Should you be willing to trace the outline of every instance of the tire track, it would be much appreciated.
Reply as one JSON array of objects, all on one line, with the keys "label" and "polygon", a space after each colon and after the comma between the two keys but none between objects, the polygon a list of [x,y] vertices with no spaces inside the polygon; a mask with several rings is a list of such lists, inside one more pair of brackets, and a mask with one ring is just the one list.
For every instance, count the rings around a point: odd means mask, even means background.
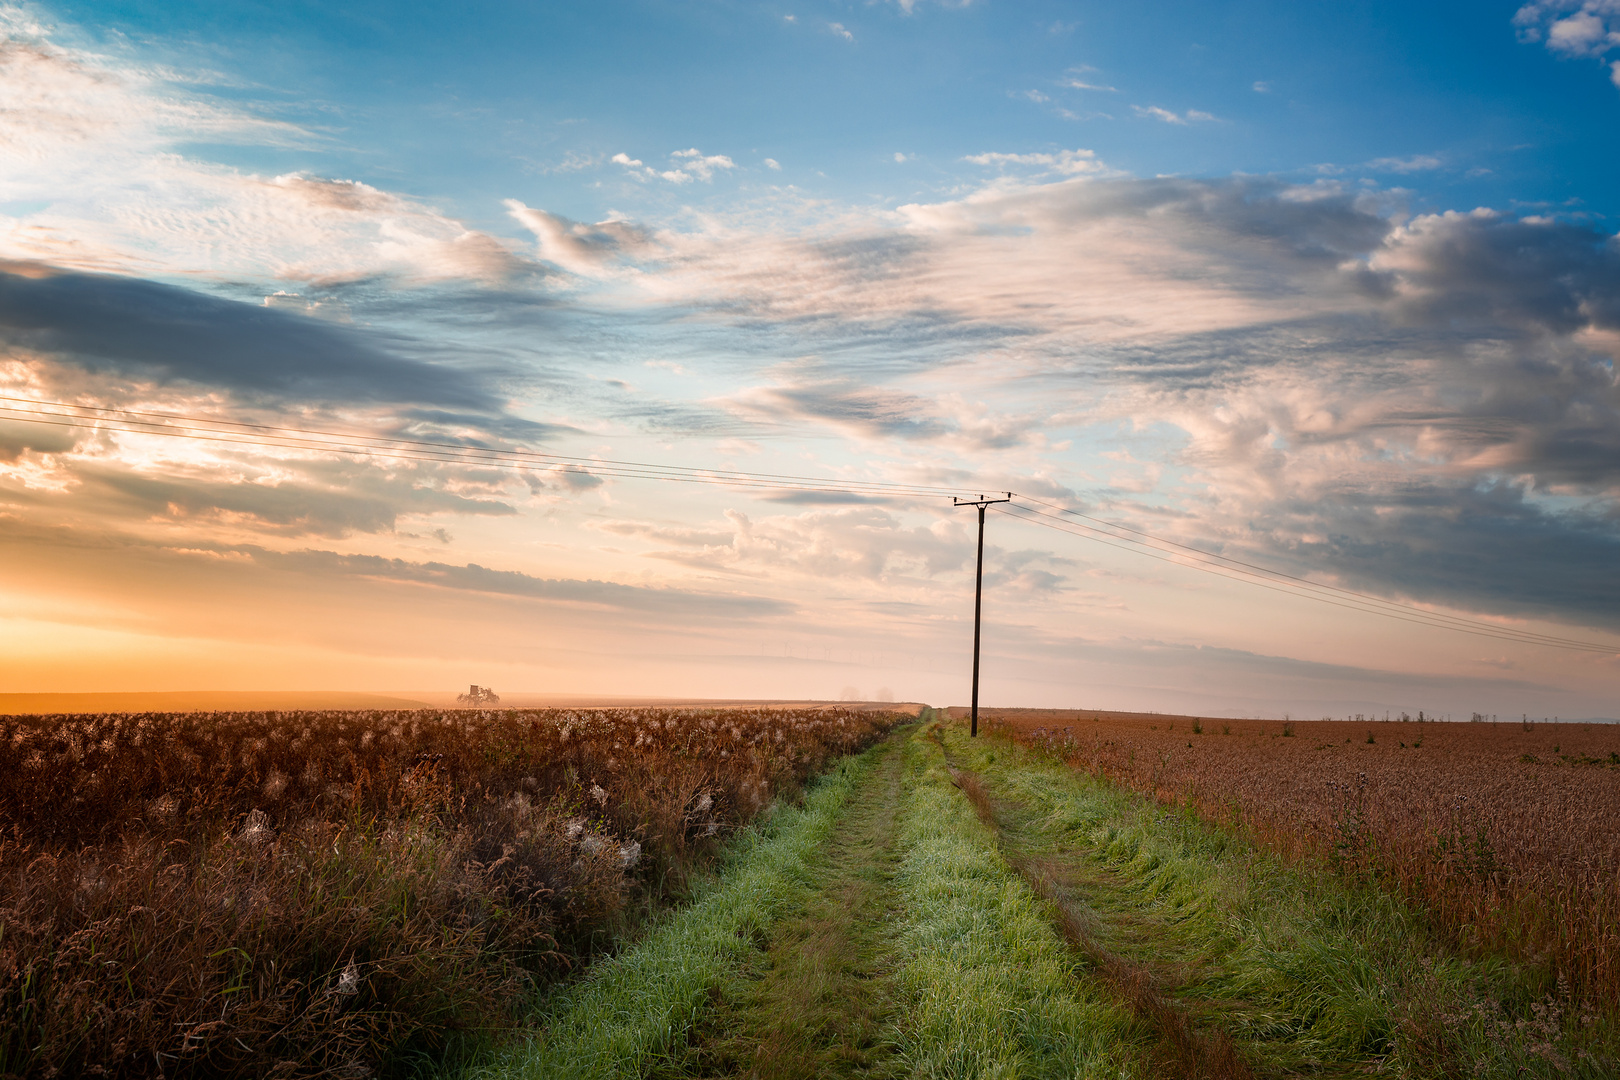
[{"label": "tire track", "polygon": [[[1155,1031],[1159,1043],[1149,1057],[1157,1073],[1196,1080],[1253,1080],[1255,1073],[1226,1032],[1198,1028],[1185,1005],[1170,995],[1176,987],[1146,966],[1109,951],[1096,932],[1095,919],[1073,885],[1060,861],[1025,856],[1009,840],[1005,809],[988,791],[976,772],[959,768],[945,751],[951,778],[974,808],[980,819],[995,831],[1004,858],[1055,911],[1057,927],[1072,947],[1089,961],[1109,988]],[[945,750],[937,729],[933,734]]]},{"label": "tire track", "polygon": [[894,1020],[885,935],[893,913],[892,879],[897,860],[896,837],[901,804],[902,758],[899,743],[910,735],[901,731],[877,749],[880,759],[850,798],[817,863],[815,875],[796,910],[772,927],[755,962],[738,978],[717,989],[707,1015],[693,1035],[691,1056],[673,1075],[709,1077],[744,1076],[761,1080],[808,1080],[815,1077],[880,1078],[899,1074],[892,1036]]}]

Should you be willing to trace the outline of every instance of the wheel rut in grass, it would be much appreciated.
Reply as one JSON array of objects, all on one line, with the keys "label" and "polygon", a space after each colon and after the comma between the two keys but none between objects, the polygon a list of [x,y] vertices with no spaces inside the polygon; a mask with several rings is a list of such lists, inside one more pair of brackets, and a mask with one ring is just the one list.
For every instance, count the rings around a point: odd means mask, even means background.
[{"label": "wheel rut in grass", "polygon": [[1039,895],[1053,906],[1059,930],[1070,945],[1083,955],[1116,995],[1155,1030],[1159,1044],[1149,1058],[1160,1074],[1199,1080],[1250,1080],[1256,1075],[1226,1033],[1198,1025],[1186,1004],[1173,997],[1178,981],[1164,964],[1153,965],[1128,958],[1105,945],[1098,918],[1081,894],[1076,877],[1060,858],[1040,858],[1021,850],[1011,818],[1013,807],[991,795],[977,773],[950,765],[951,777],[985,823],[996,830],[1005,857]]},{"label": "wheel rut in grass", "polygon": [[849,800],[799,909],[772,927],[757,959],[736,978],[717,988],[706,1016],[693,1033],[690,1053],[677,1075],[792,1080],[815,1077],[887,1077],[898,1073],[891,1034],[894,1018],[886,962],[886,929],[892,919],[894,898],[891,883],[897,862],[896,835],[901,803],[902,733],[879,748],[880,760]]}]

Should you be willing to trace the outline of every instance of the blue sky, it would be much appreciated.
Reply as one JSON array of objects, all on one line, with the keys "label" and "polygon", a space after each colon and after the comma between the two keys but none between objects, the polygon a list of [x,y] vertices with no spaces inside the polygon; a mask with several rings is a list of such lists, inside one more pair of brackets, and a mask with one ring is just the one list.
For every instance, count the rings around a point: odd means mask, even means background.
[{"label": "blue sky", "polygon": [[[1326,582],[1509,626],[1613,641],[1620,528],[1620,274],[1613,132],[1620,117],[1620,0],[1501,4],[942,4],[567,4],[561,5],[40,4],[3,9],[6,165],[0,171],[0,383],[15,396],[704,466],[1016,489]],[[962,514],[895,503],[807,503],[561,472],[540,477],[268,451],[256,455],[0,423],[0,539],[10,550],[7,689],[420,688],[415,683],[756,696],[890,692],[936,703],[963,697],[962,617],[972,539]],[[1007,522],[992,536],[990,701],[1314,715],[1393,709],[1617,716],[1616,660],[1443,635],[1314,608]]]},{"label": "blue sky", "polygon": [[[963,157],[1009,146],[1027,151],[1085,146],[1133,176],[1344,175],[1411,190],[1416,208],[1539,205],[1600,214],[1614,213],[1614,96],[1600,61],[1526,46],[1511,23],[1519,4],[935,4],[924,1],[906,10],[895,4],[727,4],[479,5],[94,4],[51,7],[90,36],[227,76],[220,93],[330,132],[329,145],[277,151],[255,146],[217,147],[211,157],[264,171],[321,166],[431,200],[472,222],[499,224],[498,201],[520,191],[569,216],[591,217],[648,200],[607,170],[555,171],[619,152],[653,159],[692,145],[736,160],[738,172],[708,200],[777,181],[837,200],[900,203],[973,181]],[[1143,109],[1213,117],[1174,124]],[[784,163],[782,174],[758,171],[765,156]],[[896,169],[895,152],[916,158]]]}]

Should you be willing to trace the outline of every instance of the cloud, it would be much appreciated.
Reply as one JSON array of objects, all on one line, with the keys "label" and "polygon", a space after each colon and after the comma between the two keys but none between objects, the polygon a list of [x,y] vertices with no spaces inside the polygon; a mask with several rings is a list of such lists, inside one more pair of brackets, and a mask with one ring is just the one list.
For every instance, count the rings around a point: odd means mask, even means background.
[{"label": "cloud", "polygon": [[1011,165],[1038,166],[1045,173],[1069,176],[1092,174],[1103,174],[1109,171],[1097,158],[1094,151],[1082,149],[1060,151],[1054,154],[1044,152],[1014,153],[989,152],[963,157],[965,161],[978,165],[1003,167]]},{"label": "cloud", "polygon": [[1169,124],[1185,126],[1191,123],[1213,121],[1217,119],[1213,114],[1191,108],[1181,115],[1158,106],[1139,106],[1133,105],[1132,109],[1139,117],[1158,120]]},{"label": "cloud", "polygon": [[[599,165],[603,159],[600,154],[588,154],[570,149],[565,155],[562,161],[549,166],[537,167],[538,171],[546,175],[556,175],[582,171]],[[624,155],[617,155],[615,160]]]},{"label": "cloud", "polygon": [[1583,331],[1620,331],[1620,242],[1587,226],[1551,220],[1517,218],[1488,211],[1453,212],[1420,216],[1396,231],[1368,260],[1368,268],[1389,284],[1389,307],[1403,319],[1510,336],[1550,334],[1568,338]]},{"label": "cloud", "polygon": [[101,514],[163,521],[199,532],[219,531],[289,537],[318,536],[332,538],[394,532],[402,515],[513,516],[517,511],[507,502],[486,492],[471,496],[435,480],[433,468],[379,470],[362,462],[261,459],[257,462],[219,460],[211,469],[194,460],[179,474],[104,460],[78,462],[73,470],[81,502],[95,504]]},{"label": "cloud", "polygon": [[864,440],[900,439],[913,442],[947,442],[963,452],[1001,450],[1039,440],[1038,426],[1029,415],[1008,414],[969,406],[957,397],[927,399],[889,388],[866,384],[848,377],[819,375],[813,370],[785,373],[788,377],[772,385],[750,388],[726,398],[725,403],[742,414],[772,420],[804,420],[827,424]]},{"label": "cloud", "polygon": [[1257,93],[1270,93],[1272,89],[1270,82],[1258,80],[1252,84],[1252,90]]},{"label": "cloud", "polygon": [[734,169],[736,165],[730,157],[723,155],[705,155],[695,148],[673,152],[669,155],[672,167],[665,170],[658,170],[622,152],[614,155],[611,160],[625,167],[632,175],[645,180],[660,179],[677,184],[691,183],[694,179],[710,183],[717,172]]},{"label": "cloud", "polygon": [[650,587],[587,579],[541,578],[516,571],[493,569],[474,563],[458,565],[312,550],[281,552],[250,546],[229,549],[247,553],[256,564],[272,569],[287,570],[327,579],[346,577],[614,609],[698,619],[754,618],[792,613],[793,605],[768,597],[706,592],[670,587]]},{"label": "cloud", "polygon": [[654,246],[650,232],[632,223],[620,220],[609,220],[587,225],[528,206],[513,198],[504,202],[510,216],[530,230],[537,238],[540,258],[575,274],[599,276],[651,252]]},{"label": "cloud", "polygon": [[0,146],[0,187],[9,202],[39,205],[23,217],[0,214],[0,258],[37,261],[82,270],[154,275],[167,270],[187,274],[200,265],[227,276],[336,281],[390,275],[415,283],[463,279],[504,284],[533,269],[499,242],[424,204],[358,182],[297,172],[266,177],[194,158],[190,149],[200,143],[295,149],[317,149],[326,137],[198,90],[177,73],[57,44],[50,31],[12,10],[0,23]]},{"label": "cloud", "polygon": [[[1601,59],[1620,46],[1620,0],[1535,0],[1519,8],[1513,19],[1520,40],[1529,43],[1542,42],[1549,51],[1566,57]],[[1620,88],[1620,60],[1608,63],[1612,82]]]},{"label": "cloud", "polygon": [[1367,167],[1377,171],[1394,172],[1403,174],[1438,169],[1443,166],[1442,159],[1433,155],[1416,155],[1405,159],[1387,157],[1373,160],[1367,163]]},{"label": "cloud", "polygon": [[780,171],[782,167],[776,159],[767,157],[763,159],[763,163],[770,169],[774,171]]},{"label": "cloud", "polygon": [[672,161],[678,163],[679,167],[675,172],[665,172],[661,174],[665,179],[676,180],[676,176],[681,177],[677,182],[685,182],[690,176],[705,182],[710,182],[716,172],[736,168],[732,159],[724,155],[705,155],[695,147],[685,150],[673,152],[670,156]]},{"label": "cloud", "polygon": [[[845,27],[842,23],[836,22],[830,22],[827,27],[831,33],[850,42],[854,42],[854,36],[852,32]],[[905,0],[901,0],[903,9],[909,13],[911,9],[911,5]]]},{"label": "cloud", "polygon": [[1620,3],[1615,0],[1538,0],[1521,6],[1513,20],[1522,41],[1543,42],[1549,50],[1571,56],[1584,57],[1598,56],[1620,45]]},{"label": "cloud", "polygon": [[771,575],[789,571],[823,580],[842,579],[924,584],[936,576],[960,570],[972,553],[971,542],[962,521],[946,520],[923,526],[909,526],[889,508],[863,505],[811,510],[798,514],[756,518],[735,510],[726,511],[725,522],[700,529],[635,521],[604,522],[595,526],[605,532],[644,539],[654,546],[644,553],[650,558],[712,571],[723,570],[745,575]]},{"label": "cloud", "polygon": [[91,372],[115,371],[161,381],[175,380],[243,395],[321,401],[427,403],[495,412],[498,402],[472,373],[401,356],[386,347],[383,335],[151,281],[16,266],[0,272],[0,338],[8,347],[43,353]]},{"label": "cloud", "polygon": [[1071,77],[1059,81],[1059,85],[1067,88],[1088,91],[1115,93],[1120,92],[1116,87],[1090,83]]},{"label": "cloud", "polygon": [[[1305,567],[1326,567],[1371,589],[1482,610],[1565,613],[1591,622],[1611,600],[1581,602],[1572,583],[1604,571],[1620,518],[1620,241],[1590,225],[1485,211],[1407,216],[1393,199],[1324,181],[1302,186],[1265,178],[1140,180],[1087,175],[1094,158],[992,153],[974,157],[976,165],[1040,169],[1050,180],[998,181],[953,201],[905,206],[892,218],[799,238],[667,236],[659,297],[745,330],[753,347],[774,341],[818,358],[775,368],[774,378],[721,402],[745,419],[826,425],[875,446],[894,442],[1040,462],[1038,448],[1066,412],[1080,428],[1177,431],[1141,491],[1197,511],[1143,524]],[[1431,583],[1401,565],[1441,559],[1448,543],[1468,555]],[[1514,562],[1511,546],[1526,543],[1562,565],[1544,571]],[[1497,579],[1508,564],[1520,567],[1511,589]],[[977,415],[965,400],[996,402]]]},{"label": "cloud", "polygon": [[796,381],[744,391],[731,399],[736,406],[750,413],[780,418],[805,418],[826,421],[867,437],[896,437],[908,439],[936,439],[950,432],[953,427],[932,412],[931,404],[909,395],[884,391],[843,379]]}]

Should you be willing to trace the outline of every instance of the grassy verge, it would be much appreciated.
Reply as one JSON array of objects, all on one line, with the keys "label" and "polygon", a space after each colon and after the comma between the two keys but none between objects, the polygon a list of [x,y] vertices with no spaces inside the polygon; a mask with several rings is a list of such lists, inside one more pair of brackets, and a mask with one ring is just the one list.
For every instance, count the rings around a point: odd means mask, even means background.
[{"label": "grassy verge", "polygon": [[826,843],[851,793],[872,768],[872,752],[839,763],[809,788],[802,806],[781,808],[736,847],[717,882],[694,903],[674,915],[633,948],[600,964],[584,981],[559,995],[541,1020],[542,1034],[505,1060],[468,1075],[599,1078],[641,1076],[657,1067],[679,1066],[687,1055],[691,1028],[723,981],[733,978],[806,886],[813,855]]},{"label": "grassy verge", "polygon": [[756,1080],[805,1080],[822,1077],[878,1078],[898,1075],[888,949],[903,764],[899,740],[890,740],[872,751],[873,766],[851,794],[835,830],[810,862],[788,912],[770,931],[768,944],[746,959],[733,976],[723,982],[707,1015],[695,1026],[687,1058],[653,1071],[652,1076],[750,1077]]},{"label": "grassy verge", "polygon": [[894,880],[899,915],[894,930],[894,985],[904,1019],[898,1031],[899,1051],[911,1076],[938,1078],[1053,1076],[1142,1076],[1146,1063],[1140,1051],[1149,1033],[1089,975],[1053,927],[1044,904],[996,852],[995,838],[953,786],[939,746],[919,734],[908,740],[904,811],[899,840],[904,854]]},{"label": "grassy verge", "polygon": [[952,729],[943,737],[953,759],[975,775],[1008,857],[1043,887],[1080,950],[1115,972],[1147,981],[1147,998],[1166,1001],[1192,1031],[1230,1039],[1246,1062],[1262,1073],[1358,1074],[1369,1070],[1415,1076],[1612,1076],[1613,1064],[1595,1057],[1592,1033],[1545,1001],[1504,961],[1471,961],[1448,950],[1412,910],[1387,893],[1288,867],[1227,832],[1204,824],[1190,813],[1167,809],[1002,739],[971,740]]}]

